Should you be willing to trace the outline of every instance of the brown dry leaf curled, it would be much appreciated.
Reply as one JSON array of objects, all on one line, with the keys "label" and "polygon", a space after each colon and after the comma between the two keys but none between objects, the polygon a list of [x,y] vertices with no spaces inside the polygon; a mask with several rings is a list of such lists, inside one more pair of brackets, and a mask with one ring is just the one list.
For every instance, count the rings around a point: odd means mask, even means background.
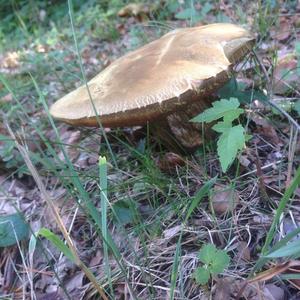
[{"label": "brown dry leaf curled", "polygon": [[211,202],[213,210],[217,215],[221,215],[227,212],[233,211],[236,207],[239,202],[239,198],[238,193],[229,186],[221,185],[215,185],[215,186],[210,197]]}]

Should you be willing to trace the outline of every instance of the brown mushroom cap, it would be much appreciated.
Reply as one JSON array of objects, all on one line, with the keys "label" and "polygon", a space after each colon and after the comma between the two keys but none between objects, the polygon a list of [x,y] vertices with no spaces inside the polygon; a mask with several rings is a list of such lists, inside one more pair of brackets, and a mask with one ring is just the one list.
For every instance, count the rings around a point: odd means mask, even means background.
[{"label": "brown mushroom cap", "polygon": [[[229,78],[232,65],[242,59],[250,50],[254,43],[254,39],[247,30],[235,25],[218,23],[199,27],[179,29],[170,32],[158,39],[118,59],[88,82],[89,89],[96,111],[103,126],[108,127],[140,125],[178,110],[184,105],[196,100],[202,95],[206,95],[222,86]],[[52,105],[50,112],[53,117],[74,125],[97,126],[97,119],[87,88],[83,85],[65,96]]]}]

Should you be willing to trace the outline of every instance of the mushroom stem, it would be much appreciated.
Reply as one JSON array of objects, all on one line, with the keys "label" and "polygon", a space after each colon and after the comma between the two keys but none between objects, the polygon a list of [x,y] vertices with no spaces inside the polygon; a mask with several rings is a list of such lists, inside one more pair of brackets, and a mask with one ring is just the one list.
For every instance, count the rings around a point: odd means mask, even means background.
[{"label": "mushroom stem", "polygon": [[[205,99],[201,98],[201,100],[191,104],[183,109],[167,116],[164,118],[152,123],[150,126],[150,130],[162,143],[165,147],[171,151],[175,152],[186,153],[190,153],[194,151],[203,144],[203,140],[202,125],[198,123],[189,122],[191,119],[200,113],[208,107],[212,101],[213,96],[209,99]],[[208,127],[205,127],[204,137],[211,138],[211,133]]]}]

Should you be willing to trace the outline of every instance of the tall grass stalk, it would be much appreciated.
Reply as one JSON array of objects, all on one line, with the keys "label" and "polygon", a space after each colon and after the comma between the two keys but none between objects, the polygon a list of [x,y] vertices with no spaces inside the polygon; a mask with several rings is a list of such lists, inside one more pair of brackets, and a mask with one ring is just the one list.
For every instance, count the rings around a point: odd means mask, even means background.
[{"label": "tall grass stalk", "polygon": [[184,227],[187,223],[192,214],[199,204],[209,192],[212,187],[216,181],[216,177],[205,183],[192,199],[190,203],[187,207],[186,215],[183,221],[181,230],[180,235],[177,242],[174,260],[172,269],[171,274],[171,280],[170,299],[173,300],[174,298],[177,278],[178,276],[179,267],[181,256],[181,244],[183,232]]},{"label": "tall grass stalk", "polygon": [[82,270],[92,283],[95,288],[99,294],[104,300],[108,300],[101,286],[97,281],[96,277],[92,273],[81,260],[77,253],[76,249],[65,227],[56,207],[53,202],[44,185],[41,179],[37,170],[33,164],[31,160],[27,150],[17,141],[16,137],[7,122],[6,126],[18,149],[33,177],[41,193],[43,198],[46,202],[52,213],[58,226],[66,241],[72,255],[74,263]]},{"label": "tall grass stalk", "polygon": [[106,242],[105,241],[107,240],[108,236],[107,212],[108,205],[107,204],[108,199],[107,196],[107,165],[106,158],[101,156],[100,155],[98,164],[99,168],[100,189],[101,195],[100,193],[101,203],[101,215],[102,229],[102,233],[104,241],[103,240],[104,257],[106,274],[108,278],[109,286],[111,291],[111,295],[114,295],[113,291],[111,273],[111,269],[109,263],[108,250],[108,246]]},{"label": "tall grass stalk", "polygon": [[68,0],[69,15],[70,19],[71,28],[77,55],[83,80],[87,90],[93,109],[98,123],[110,153],[113,161],[116,168],[118,168],[117,160],[116,159],[109,142],[107,136],[103,127],[92,98],[89,87],[87,83],[87,79],[84,70],[82,60],[79,49],[78,44],[77,38],[74,25],[74,20],[73,5],[72,0]]}]

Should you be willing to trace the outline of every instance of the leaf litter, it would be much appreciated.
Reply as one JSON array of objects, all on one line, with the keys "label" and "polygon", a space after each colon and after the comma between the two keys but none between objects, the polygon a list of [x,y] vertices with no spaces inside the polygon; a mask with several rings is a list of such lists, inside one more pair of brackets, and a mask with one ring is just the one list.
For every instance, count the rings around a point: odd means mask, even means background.
[{"label": "leaf litter", "polygon": [[[116,140],[129,138],[126,133],[113,130],[107,132],[119,162],[122,175],[119,170],[109,169],[110,199],[112,205],[121,199],[128,203],[130,199],[136,202],[135,214],[123,229],[109,220],[109,228],[122,254],[127,270],[129,281],[124,280],[115,258],[110,255],[109,260],[113,273],[113,282],[118,298],[134,299],[129,287],[130,284],[139,299],[149,299],[151,287],[156,299],[166,299],[170,294],[170,279],[177,241],[182,231],[183,237],[181,248],[180,275],[176,283],[175,299],[181,299],[181,294],[187,299],[209,299],[234,299],[243,286],[256,260],[267,230],[271,226],[273,209],[277,206],[288,180],[287,163],[293,164],[292,175],[299,162],[299,152],[288,162],[287,146],[290,141],[290,125],[281,116],[276,116],[262,104],[260,110],[249,115],[249,130],[253,137],[242,151],[239,161],[243,161],[241,172],[237,178],[233,170],[229,170],[228,178],[222,178],[222,188],[226,189],[234,184],[239,200],[232,205],[228,197],[218,193],[211,199],[206,198],[186,225],[182,226],[181,220],[185,207],[182,199],[189,200],[208,178],[222,174],[215,153],[208,152],[204,161],[201,152],[188,157],[170,153],[161,155],[155,146],[151,154],[154,163],[144,166],[129,147],[123,147]],[[19,275],[27,272],[19,254],[27,255],[28,244],[21,242],[21,249],[15,246],[1,250],[0,279],[1,295],[13,295],[14,299],[29,297],[31,291],[30,284],[34,285],[34,292],[37,299],[66,299],[61,284],[67,289],[67,294],[73,299],[97,299],[96,292],[80,270],[72,263],[63,258],[58,250],[44,240],[42,250],[36,251],[33,261],[34,280],[30,281]],[[71,192],[62,186],[59,180],[41,166],[40,175],[56,203],[64,223],[70,230],[70,235],[83,260],[97,276],[100,281],[105,277],[102,244],[86,216],[75,202]],[[51,217],[35,184],[30,181],[30,173],[19,177],[15,173],[22,165],[5,166],[1,168],[1,193],[0,204],[1,214],[8,214],[20,210],[32,228],[48,227],[59,235],[57,226]],[[73,164],[95,202],[99,197],[96,166],[98,155],[103,148],[100,132],[81,131],[66,125],[59,125],[60,134]],[[298,94],[298,87],[294,84],[300,75],[291,70],[293,80],[283,74],[285,69],[294,69],[298,60],[293,43],[296,33],[287,30],[288,26],[295,26],[297,19],[282,15],[279,22],[279,32],[274,31],[272,38],[276,40],[279,56],[273,71],[273,92],[287,101]],[[102,67],[106,66],[129,47],[131,41],[130,28],[141,21],[128,18],[118,24],[121,35],[120,42],[96,41],[88,45],[83,51],[83,59],[88,75],[92,76]],[[281,265],[265,265],[268,273],[258,284],[249,283],[243,292],[244,299],[282,299],[296,294],[300,287],[296,279],[290,279],[289,289],[274,276],[285,272],[298,272],[296,266],[289,262]],[[192,278],[192,274],[198,263],[197,254],[201,245],[213,243],[219,248],[229,247],[233,261],[223,275],[210,282],[209,286],[200,287]],[[32,71],[37,67],[24,62],[17,52],[7,52],[0,60],[1,70],[8,74],[21,74],[25,67]],[[300,214],[296,206],[300,199],[298,195],[289,207],[289,216],[283,216],[282,227],[278,229],[278,240],[298,227]],[[51,101],[57,98],[57,93],[64,94],[62,85],[54,75],[48,75]],[[273,66],[269,59],[269,51],[273,50],[269,47],[258,47],[258,53],[270,73]],[[257,86],[261,80],[250,67],[245,74],[240,72],[238,76],[253,80]],[[227,3],[222,1],[221,10],[231,18],[237,18]],[[266,201],[261,195],[259,178],[261,174],[270,202]],[[139,149],[142,137],[131,137],[130,148]],[[39,44],[32,53],[48,54],[52,50]],[[28,103],[34,120],[46,117]],[[46,125],[43,129],[50,142],[54,143],[54,133]],[[22,125],[28,139],[32,134],[27,123]],[[7,99],[3,96],[0,105],[4,105],[12,101],[9,93]],[[62,153],[57,152],[61,161],[56,168],[65,166]],[[29,152],[38,153],[38,147],[30,146],[27,141]],[[73,55],[65,57],[66,62],[75,60]],[[145,183],[142,189],[136,186],[139,180]],[[211,200],[216,214],[209,211]],[[141,229],[142,235],[134,234],[137,227]],[[41,143],[35,136],[35,145]],[[268,40],[267,44],[272,46],[272,41]],[[149,278],[152,285],[149,290]],[[282,48],[285,54],[279,53]],[[217,208],[220,202],[222,209]],[[16,128],[21,135],[22,130]],[[167,184],[167,190],[162,183]],[[299,117],[291,112],[294,117]]]}]

